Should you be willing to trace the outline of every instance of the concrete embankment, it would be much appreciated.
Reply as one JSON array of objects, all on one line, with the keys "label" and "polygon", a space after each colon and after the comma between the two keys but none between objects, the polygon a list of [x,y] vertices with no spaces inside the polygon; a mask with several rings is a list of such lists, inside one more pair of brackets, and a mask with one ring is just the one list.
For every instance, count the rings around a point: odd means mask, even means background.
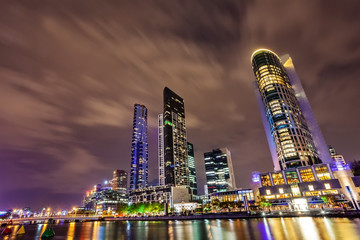
[{"label": "concrete embankment", "polygon": [[106,217],[102,220],[109,221],[155,221],[178,220],[193,220],[216,219],[238,219],[261,218],[265,217],[268,218],[293,217],[333,217],[340,218],[338,217],[353,218],[360,218],[360,211],[330,211],[312,211],[310,212],[267,212],[251,214],[243,213],[224,213],[204,214],[200,215],[178,216],[158,216],[136,217]]}]

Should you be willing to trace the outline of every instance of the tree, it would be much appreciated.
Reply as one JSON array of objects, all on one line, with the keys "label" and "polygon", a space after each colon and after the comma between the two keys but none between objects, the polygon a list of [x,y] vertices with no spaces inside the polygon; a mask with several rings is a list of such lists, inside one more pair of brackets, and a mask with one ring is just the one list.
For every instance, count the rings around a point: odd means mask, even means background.
[{"label": "tree", "polygon": [[164,205],[160,203],[155,203],[157,202],[151,204],[151,211],[149,212],[154,213],[159,213],[164,212]]},{"label": "tree", "polygon": [[136,212],[136,206],[135,205],[137,204],[131,204],[133,205],[129,205],[126,210],[126,214],[135,214]]},{"label": "tree", "polygon": [[219,210],[221,202],[220,204],[220,201],[218,199],[214,199],[211,203],[211,207],[214,212],[215,209],[215,211]]},{"label": "tree", "polygon": [[271,207],[273,205],[266,199],[262,198],[260,202],[260,207],[263,208],[267,207]]},{"label": "tree", "polygon": [[354,161],[350,163],[350,167],[355,177],[356,176],[360,176],[360,160],[354,160]]},{"label": "tree", "polygon": [[126,204],[120,204],[117,206],[116,213],[117,213],[121,216],[125,215],[127,213],[128,209],[128,205]]},{"label": "tree", "polygon": [[240,211],[240,209],[242,206],[242,202],[240,201],[236,202],[234,202],[234,208],[238,208]]},{"label": "tree", "polygon": [[335,203],[335,197],[333,196],[322,196],[321,199],[325,202],[323,203],[330,205],[328,206],[333,206]]},{"label": "tree", "polygon": [[211,211],[211,204],[205,204],[203,207],[203,212],[206,212],[207,213]]}]

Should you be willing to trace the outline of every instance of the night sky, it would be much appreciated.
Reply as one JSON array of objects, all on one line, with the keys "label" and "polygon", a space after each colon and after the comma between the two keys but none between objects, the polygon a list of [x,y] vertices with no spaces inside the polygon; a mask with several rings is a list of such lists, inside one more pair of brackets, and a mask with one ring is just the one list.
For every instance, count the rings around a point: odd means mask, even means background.
[{"label": "night sky", "polygon": [[149,112],[148,126],[149,150],[149,182],[156,185],[158,176],[157,143],[157,115],[162,112],[162,90],[166,85],[184,99],[188,140],[194,144],[199,189],[202,193],[205,178],[203,153],[219,147],[228,147],[231,152],[238,187],[248,187],[251,179],[251,171],[272,171],[272,162],[252,84],[255,79],[251,67],[250,58],[253,51],[264,46],[281,55],[290,53],[326,142],[332,145],[349,161],[360,158],[360,106],[360,26],[359,1],[268,1],[210,0],[116,1],[31,1],[1,1],[0,6],[0,209],[30,206],[36,209],[41,207],[66,208],[80,205],[83,193],[94,185],[110,178],[114,169],[130,170],[132,118],[134,102],[146,105]]}]

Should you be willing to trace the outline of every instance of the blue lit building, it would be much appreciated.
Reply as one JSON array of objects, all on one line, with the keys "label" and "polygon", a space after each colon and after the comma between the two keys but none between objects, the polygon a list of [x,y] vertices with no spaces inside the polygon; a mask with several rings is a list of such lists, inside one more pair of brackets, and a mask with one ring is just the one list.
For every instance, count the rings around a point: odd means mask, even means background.
[{"label": "blue lit building", "polygon": [[133,133],[132,139],[131,156],[131,160],[130,183],[130,190],[147,187],[148,185],[148,153],[147,130],[147,109],[144,105],[136,104],[134,106]]}]

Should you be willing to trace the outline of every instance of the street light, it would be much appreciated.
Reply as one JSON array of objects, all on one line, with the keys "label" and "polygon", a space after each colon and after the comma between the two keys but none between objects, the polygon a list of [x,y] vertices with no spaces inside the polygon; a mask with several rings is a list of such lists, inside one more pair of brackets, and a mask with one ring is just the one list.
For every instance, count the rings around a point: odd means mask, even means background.
[{"label": "street light", "polygon": [[77,208],[75,207],[73,207],[73,209],[75,213],[74,214],[76,215]]}]

